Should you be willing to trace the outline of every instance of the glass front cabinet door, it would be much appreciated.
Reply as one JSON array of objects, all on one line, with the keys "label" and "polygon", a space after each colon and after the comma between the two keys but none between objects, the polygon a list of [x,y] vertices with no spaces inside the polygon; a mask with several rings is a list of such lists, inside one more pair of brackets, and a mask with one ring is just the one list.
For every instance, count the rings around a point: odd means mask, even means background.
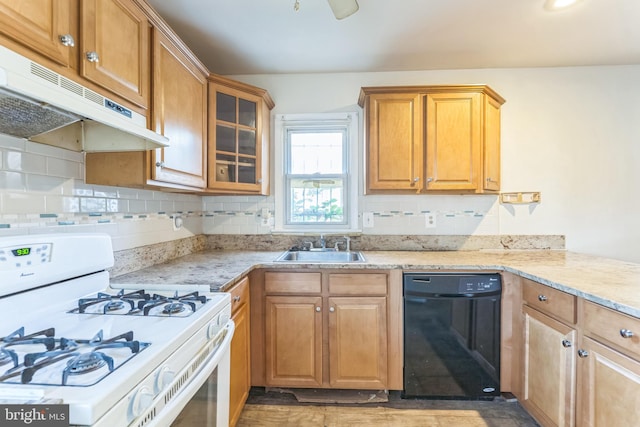
[{"label": "glass front cabinet door", "polygon": [[261,89],[219,77],[211,77],[209,85],[209,159],[208,191],[224,194],[269,194],[268,177],[270,113],[273,103],[267,92]]}]

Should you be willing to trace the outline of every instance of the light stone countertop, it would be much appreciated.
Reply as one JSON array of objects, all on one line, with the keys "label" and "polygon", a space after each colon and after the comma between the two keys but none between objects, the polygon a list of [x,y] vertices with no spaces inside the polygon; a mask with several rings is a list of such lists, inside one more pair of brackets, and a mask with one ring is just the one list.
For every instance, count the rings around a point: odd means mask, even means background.
[{"label": "light stone countertop", "polygon": [[346,264],[273,262],[281,252],[229,251],[207,251],[191,254],[177,259],[113,278],[112,283],[159,284],[209,284],[212,290],[224,291],[255,268],[274,268],[291,269],[295,268],[396,269],[419,271],[450,270],[490,270],[507,271],[631,315],[640,318],[640,264],[626,262],[571,252],[550,250],[524,250],[520,251],[441,251],[435,252],[401,251],[363,251],[367,262]]}]

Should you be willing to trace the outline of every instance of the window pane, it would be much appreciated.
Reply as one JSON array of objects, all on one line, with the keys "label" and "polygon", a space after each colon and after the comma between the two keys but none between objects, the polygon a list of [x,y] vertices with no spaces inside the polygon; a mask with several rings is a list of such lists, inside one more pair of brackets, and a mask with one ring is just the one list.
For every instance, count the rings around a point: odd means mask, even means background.
[{"label": "window pane", "polygon": [[344,165],[343,152],[343,132],[330,132],[320,133],[310,132],[306,133],[294,132],[290,136],[290,173],[295,174],[313,174],[317,173],[328,174],[342,174]]},{"label": "window pane", "polygon": [[242,99],[239,99],[239,124],[245,125],[251,127],[256,127],[256,103]]},{"label": "window pane", "polygon": [[232,96],[218,92],[216,95],[216,108],[217,114],[216,116],[217,120],[220,120],[232,123],[236,123],[236,98]]},{"label": "window pane", "polygon": [[305,177],[291,179],[290,184],[290,203],[291,223],[344,223],[345,219],[343,210],[344,208],[344,192],[343,190],[344,182],[343,178],[325,178]]},{"label": "window pane", "polygon": [[225,127],[227,126],[216,125],[216,150],[221,151],[233,152],[234,154],[236,151],[236,132],[235,128]]},{"label": "window pane", "polygon": [[251,155],[256,155],[256,132],[252,130],[252,131],[242,129],[238,129],[238,142],[239,146],[238,149],[240,154]]},{"label": "window pane", "polygon": [[238,167],[238,182],[245,183],[249,183],[253,184],[256,183],[256,162],[255,158],[248,158],[240,157]]}]

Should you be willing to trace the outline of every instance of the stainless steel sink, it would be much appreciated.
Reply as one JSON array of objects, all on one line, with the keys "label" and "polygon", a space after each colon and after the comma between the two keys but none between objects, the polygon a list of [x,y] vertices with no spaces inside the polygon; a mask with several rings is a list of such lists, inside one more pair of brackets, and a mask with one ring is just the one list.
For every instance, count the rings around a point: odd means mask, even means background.
[{"label": "stainless steel sink", "polygon": [[365,257],[361,252],[353,251],[346,252],[342,251],[286,251],[274,261],[279,262],[299,262],[322,263],[344,263],[365,262]]}]

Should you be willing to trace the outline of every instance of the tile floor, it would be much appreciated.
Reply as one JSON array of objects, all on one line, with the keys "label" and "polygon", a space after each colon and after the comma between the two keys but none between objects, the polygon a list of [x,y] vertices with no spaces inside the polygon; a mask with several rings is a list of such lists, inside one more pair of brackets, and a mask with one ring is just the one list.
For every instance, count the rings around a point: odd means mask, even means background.
[{"label": "tile floor", "polygon": [[538,425],[517,402],[500,399],[492,401],[416,400],[403,400],[391,392],[388,403],[327,405],[323,404],[308,404],[298,403],[292,395],[252,390],[246,406],[236,426],[241,427],[314,427],[373,426],[432,427],[537,427]]}]

